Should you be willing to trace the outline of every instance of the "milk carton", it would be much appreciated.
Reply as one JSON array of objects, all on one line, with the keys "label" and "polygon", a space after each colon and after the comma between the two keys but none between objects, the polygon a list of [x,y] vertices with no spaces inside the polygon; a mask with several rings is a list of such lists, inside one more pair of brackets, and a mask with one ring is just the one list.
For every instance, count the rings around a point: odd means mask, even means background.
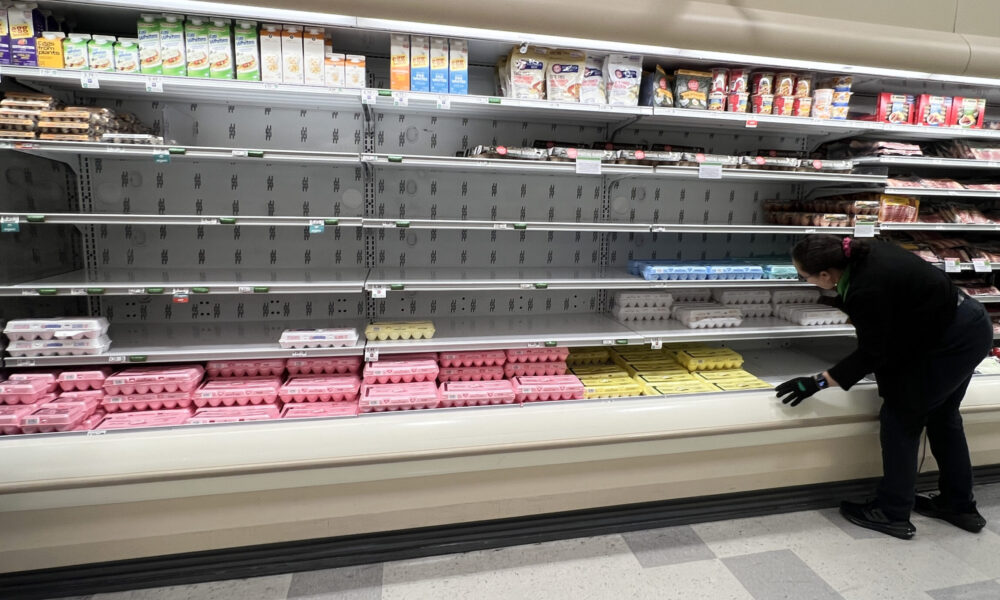
[{"label": "milk carton", "polygon": [[234,32],[234,43],[236,70],[236,78],[240,80],[255,81],[260,81],[261,77],[260,66],[260,58],[258,47],[257,23],[253,21],[237,20]]},{"label": "milk carton", "polygon": [[410,63],[410,91],[426,92],[430,91],[429,85],[430,71],[430,56],[429,38],[426,36],[410,36],[410,43],[411,54]]},{"label": "milk carton", "polygon": [[[214,18],[208,26],[209,59],[210,65],[210,74],[211,78],[228,79],[233,79],[235,74],[233,48],[233,37],[230,19]],[[256,40],[254,40],[254,49],[256,49]]]},{"label": "milk carton", "polygon": [[18,38],[10,40],[10,63],[15,66],[35,67],[38,66],[37,59],[37,55],[36,38]]},{"label": "milk carton", "polygon": [[42,33],[42,37],[37,39],[36,43],[38,62],[38,67],[45,68],[61,69],[65,67],[63,51],[63,42],[65,38],[65,33],[58,31],[47,31]]},{"label": "milk carton", "polygon": [[38,37],[45,28],[44,22],[44,18],[38,8],[37,4],[26,2],[16,2],[7,11],[8,26],[10,38],[12,42],[18,39],[28,39]]},{"label": "milk carton", "polygon": [[469,62],[468,51],[468,44],[467,40],[461,39],[449,39],[449,93],[454,94],[468,94],[468,66]]},{"label": "milk carton", "polygon": [[162,63],[162,74],[172,76],[185,76],[187,72],[187,65],[183,16],[165,13],[161,22],[160,33],[160,51]]},{"label": "milk carton", "polygon": [[114,53],[114,44],[116,40],[115,36],[94,35],[88,43],[88,51],[90,70],[94,71],[111,72],[115,70]]},{"label": "milk carton", "polygon": [[346,87],[346,57],[344,54],[329,52],[325,58],[325,82],[327,87],[338,88]]},{"label": "milk carton", "polygon": [[139,73],[141,69],[140,64],[141,62],[139,44],[139,40],[135,38],[120,38],[114,47],[115,71],[121,73]]},{"label": "milk carton", "polygon": [[6,64],[10,64],[11,59],[10,54],[10,36],[8,20],[8,4],[0,1],[0,65]]},{"label": "milk carton", "polygon": [[365,56],[359,55],[345,55],[345,82],[347,88],[362,88],[366,87],[366,61]]},{"label": "milk carton", "polygon": [[430,58],[429,71],[429,91],[433,93],[449,93],[449,75],[448,71],[449,53],[449,44],[447,38],[435,37],[431,37],[429,43],[430,46],[429,51]]},{"label": "milk carton", "polygon": [[410,36],[403,34],[391,34],[390,61],[390,89],[394,90],[409,91],[410,87]]},{"label": "milk carton", "polygon": [[285,25],[282,32],[281,42],[282,64],[283,73],[282,82],[292,84],[304,84],[303,45],[303,28],[299,26]]},{"label": "milk carton", "polygon": [[89,70],[89,57],[88,44],[91,38],[90,34],[74,33],[70,33],[67,38],[63,43],[63,47],[64,65],[66,69]]},{"label": "milk carton", "polygon": [[140,59],[140,69],[143,74],[158,75],[162,74],[162,68],[160,42],[161,20],[159,15],[149,14],[141,14],[137,24]]},{"label": "milk carton", "polygon": [[303,51],[304,83],[308,85],[325,85],[325,60],[324,29],[316,27],[306,27],[303,36]]},{"label": "milk carton", "polygon": [[187,59],[187,77],[193,77],[206,78],[210,77],[209,45],[209,27],[208,20],[202,17],[192,16],[187,18],[184,28],[186,61]]},{"label": "milk carton", "polygon": [[281,25],[271,24],[263,24],[260,34],[260,52],[261,74],[262,81],[266,82],[281,83],[283,79],[282,34]]}]

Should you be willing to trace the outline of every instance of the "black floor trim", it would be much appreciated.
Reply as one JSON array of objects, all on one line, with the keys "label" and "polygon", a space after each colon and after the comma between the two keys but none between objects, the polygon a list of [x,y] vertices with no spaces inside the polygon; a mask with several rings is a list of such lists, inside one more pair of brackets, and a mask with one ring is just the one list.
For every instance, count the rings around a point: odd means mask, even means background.
[{"label": "black floor trim", "polygon": [[[870,493],[876,480],[868,479],[752,492],[611,507],[491,521],[218,550],[5,574],[0,574],[0,598],[7,600],[31,600],[288,573],[391,561],[580,537],[585,537],[694,523],[834,507],[843,498],[860,497]],[[977,484],[1000,482],[1000,465],[976,468]],[[932,489],[936,482],[936,473],[921,476],[917,489]]]}]

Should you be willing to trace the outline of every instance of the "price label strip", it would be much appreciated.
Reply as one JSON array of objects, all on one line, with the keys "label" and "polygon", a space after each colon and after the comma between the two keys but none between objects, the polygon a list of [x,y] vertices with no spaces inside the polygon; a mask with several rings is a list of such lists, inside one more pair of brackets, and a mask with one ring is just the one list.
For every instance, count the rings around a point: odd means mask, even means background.
[{"label": "price label strip", "polygon": [[722,164],[706,163],[700,163],[698,174],[699,179],[712,179],[721,180],[723,177]]},{"label": "price label strip", "polygon": [[973,264],[973,270],[978,273],[990,273],[993,271],[991,262],[987,259],[983,258],[975,258],[972,260]]}]

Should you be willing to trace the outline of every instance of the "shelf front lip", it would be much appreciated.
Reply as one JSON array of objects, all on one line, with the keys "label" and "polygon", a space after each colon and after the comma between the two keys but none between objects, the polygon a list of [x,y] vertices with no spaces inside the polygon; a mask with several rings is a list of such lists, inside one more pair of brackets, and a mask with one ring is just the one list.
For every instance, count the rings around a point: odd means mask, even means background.
[{"label": "shelf front lip", "polygon": [[692,341],[715,341],[806,338],[854,336],[856,331],[853,326],[844,325],[824,326],[798,326],[790,324],[786,326],[772,327],[746,327],[695,329],[683,330],[658,330],[654,328],[640,328],[639,324],[634,324],[634,329],[649,341],[657,340],[666,343]]},{"label": "shelf front lip", "polygon": [[[0,149],[35,152],[65,153],[91,156],[140,158],[168,156],[172,159],[241,161],[314,163],[356,165],[361,163],[360,155],[356,153],[348,153],[313,151],[297,151],[273,149],[208,147],[177,145],[157,145],[119,144],[99,142],[73,142],[37,139],[33,140],[18,140],[0,137]],[[184,153],[171,153],[171,148],[182,148]],[[263,156],[252,156],[257,152],[263,152]]]},{"label": "shelf front lip", "polygon": [[[236,346],[229,348],[198,349],[189,347],[182,350],[162,350],[140,347],[130,348],[112,347],[109,353],[101,355],[79,356],[19,357],[6,356],[3,361],[5,367],[96,365],[117,365],[124,366],[138,364],[255,358],[329,357],[334,356],[363,355],[365,342],[361,340],[354,346],[339,348],[284,349],[275,344],[264,346]],[[145,360],[131,363],[127,358],[131,356],[143,356]]]},{"label": "shelf front lip", "polygon": [[[191,296],[228,295],[258,295],[262,294],[253,292],[252,288],[268,288],[267,294],[361,294],[364,290],[364,280],[339,282],[316,282],[286,283],[249,281],[236,283],[232,282],[188,281],[166,283],[153,281],[128,283],[81,282],[73,284],[26,283],[8,286],[0,285],[0,297],[29,297],[40,296],[38,289],[55,290],[55,294],[46,294],[46,296],[71,296],[80,297],[89,295],[84,291],[89,288],[98,288],[102,290],[101,296],[143,296],[154,295],[168,297],[179,294]],[[157,294],[151,294],[145,291],[150,288],[161,288],[165,292]],[[208,288],[209,292],[199,293],[191,292],[198,288]],[[176,291],[183,288],[187,293]]]},{"label": "shelf front lip", "polygon": [[1000,169],[1000,161],[991,161],[968,159],[959,159],[936,157],[877,157],[858,157],[853,159],[856,164],[879,165],[909,167],[925,167],[967,169]]},{"label": "shelf front lip", "polygon": [[983,231],[987,232],[992,231],[1000,231],[1000,224],[965,224],[943,223],[899,223],[883,222],[878,225],[880,231],[959,231],[976,232]]},{"label": "shelf front lip", "polygon": [[854,227],[814,227],[770,225],[751,225],[671,224],[652,224],[650,232],[655,233],[707,233],[730,234],[785,234],[789,235],[823,233],[854,233]]},{"label": "shelf front lip", "polygon": [[[548,335],[529,335],[474,338],[432,338],[428,340],[388,341],[367,341],[367,348],[375,348],[381,353],[438,352],[473,350],[483,350],[540,347],[547,342],[555,341],[559,347],[640,345],[647,343],[646,339],[634,332],[613,331],[604,334]],[[627,340],[627,344],[616,344],[615,340]]]},{"label": "shelf front lip", "polygon": [[[862,174],[846,174],[815,172],[766,170],[761,169],[722,168],[722,181],[761,181],[826,182],[880,184],[885,184],[887,176]],[[699,168],[687,166],[661,166],[654,167],[655,176],[674,177],[688,179],[699,179]]]},{"label": "shelf front lip", "polygon": [[890,187],[886,186],[884,193],[894,195],[910,195],[935,196],[985,198],[1000,198],[1000,191],[990,190],[972,190],[966,189],[962,190],[950,189],[920,188]]},{"label": "shelf front lip", "polygon": [[[41,223],[32,223],[27,220],[28,213],[0,213],[0,217],[17,217],[21,224],[120,225],[174,225],[197,226],[296,226],[307,227],[318,221],[326,227],[360,227],[363,221],[362,217],[311,217],[265,216],[215,215],[173,215],[127,214],[73,213],[44,213],[45,220]],[[337,220],[337,225],[324,223],[330,220]],[[230,224],[224,220],[236,220]]]},{"label": "shelf front lip", "polygon": [[996,296],[971,296],[971,298],[977,300],[981,303],[985,304],[1000,303],[1000,295]]},{"label": "shelf front lip", "polygon": [[[377,288],[391,292],[393,285],[403,285],[402,291],[541,291],[587,289],[603,289],[626,290],[710,288],[813,287],[810,283],[794,280],[710,280],[688,281],[645,280],[638,277],[624,277],[561,279],[556,277],[535,279],[508,277],[498,277],[494,279],[473,279],[409,280],[404,277],[395,278],[378,276],[370,276],[365,285],[365,291],[371,291]],[[544,284],[539,289],[535,284]]]},{"label": "shelf front lip", "polygon": [[[433,110],[442,116],[446,116],[450,113],[460,116],[474,113],[491,112],[491,116],[499,120],[515,117],[518,112],[537,112],[539,117],[559,115],[567,117],[606,122],[638,117],[647,117],[653,114],[652,106],[625,106],[602,104],[587,104],[575,102],[558,102],[543,100],[521,99],[499,96],[439,94],[420,92],[387,90],[390,95],[378,95],[374,105],[376,109],[391,112],[399,112]],[[397,103],[396,98],[400,96],[406,97],[406,106]],[[448,100],[449,108],[439,107],[439,103],[443,98]]]},{"label": "shelf front lip", "polygon": [[494,221],[472,220],[400,219],[383,218],[375,219],[365,218],[363,224],[364,228],[383,229],[435,229],[517,231],[605,232],[640,233],[649,233],[651,225],[632,223],[592,223],[529,221]]}]

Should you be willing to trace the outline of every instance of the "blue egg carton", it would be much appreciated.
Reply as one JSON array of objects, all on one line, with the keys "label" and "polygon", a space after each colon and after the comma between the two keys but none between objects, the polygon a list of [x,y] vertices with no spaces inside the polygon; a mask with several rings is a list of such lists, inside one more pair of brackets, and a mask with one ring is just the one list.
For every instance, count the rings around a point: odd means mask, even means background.
[{"label": "blue egg carton", "polygon": [[762,279],[764,272],[761,266],[748,263],[734,262],[727,262],[723,263],[705,263],[708,270],[708,280],[741,280]]},{"label": "blue egg carton", "polygon": [[770,264],[764,266],[764,277],[768,279],[793,280],[798,278],[798,273],[794,266],[790,264]]},{"label": "blue egg carton", "polygon": [[709,278],[708,267],[690,264],[647,264],[641,268],[641,275],[647,280],[705,280]]}]

